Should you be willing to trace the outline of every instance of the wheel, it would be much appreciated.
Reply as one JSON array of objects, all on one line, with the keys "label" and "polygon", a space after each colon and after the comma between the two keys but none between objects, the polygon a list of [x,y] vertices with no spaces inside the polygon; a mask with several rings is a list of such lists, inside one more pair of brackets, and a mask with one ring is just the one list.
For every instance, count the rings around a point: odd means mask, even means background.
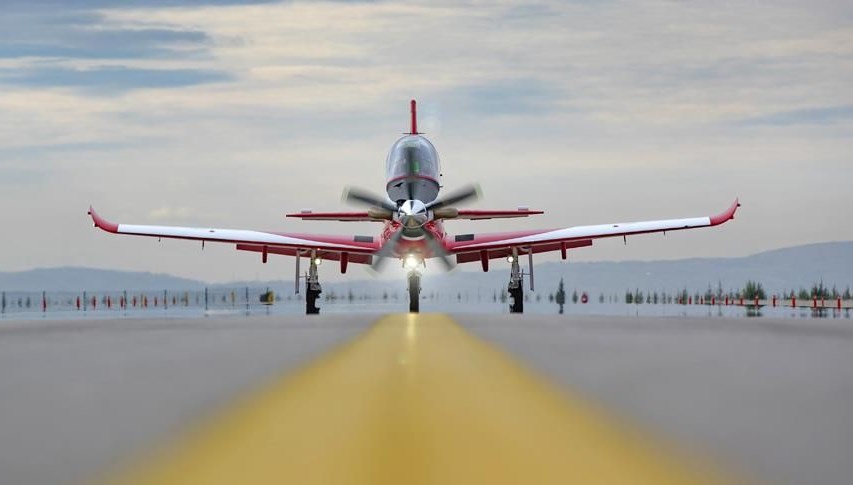
[{"label": "wheel", "polygon": [[412,313],[419,313],[419,305],[420,297],[419,299],[420,289],[420,279],[419,275],[415,274],[411,274],[408,279],[409,301],[409,311]]},{"label": "wheel", "polygon": [[512,302],[510,305],[510,313],[523,313],[523,302],[524,304],[523,291],[521,284],[517,288],[511,289],[509,291]]},{"label": "wheel", "polygon": [[409,312],[414,313],[419,313],[419,297],[418,292],[410,288],[409,294],[410,292]]},{"label": "wheel", "polygon": [[316,306],[316,302],[322,292],[318,290],[311,290],[310,284],[306,284],[306,314],[310,315],[313,314],[320,314],[320,308]]}]

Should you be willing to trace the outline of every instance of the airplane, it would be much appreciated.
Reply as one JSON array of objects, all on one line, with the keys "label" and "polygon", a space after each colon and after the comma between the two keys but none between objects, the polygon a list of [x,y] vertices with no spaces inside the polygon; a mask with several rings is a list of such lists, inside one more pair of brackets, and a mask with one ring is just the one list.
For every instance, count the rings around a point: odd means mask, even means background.
[{"label": "airplane", "polygon": [[120,224],[103,219],[90,205],[89,212],[95,227],[116,234],[180,239],[235,244],[237,250],[261,253],[261,263],[266,263],[270,254],[293,256],[296,260],[295,292],[299,293],[300,257],[307,257],[309,267],[305,276],[306,314],[317,314],[320,310],[316,303],[322,291],[317,267],[324,260],[339,261],[341,274],[346,273],[349,263],[370,265],[378,270],[386,259],[398,259],[407,270],[410,313],[419,313],[421,270],[431,258],[437,260],[448,270],[461,263],[480,262],[483,271],[489,271],[489,260],[505,257],[510,264],[510,278],[507,289],[511,299],[510,313],[523,313],[524,277],[519,258],[527,254],[529,288],[534,291],[533,254],[558,251],[565,261],[569,249],[591,246],[594,239],[634,235],[718,226],[733,218],[740,204],[737,198],[725,212],[711,216],[570,227],[557,229],[486,233],[465,233],[452,236],[445,231],[443,221],[457,219],[474,220],[527,217],[545,212],[521,207],[515,210],[468,210],[455,207],[479,197],[479,187],[470,184],[439,198],[442,175],[438,153],[433,144],[418,130],[416,100],[410,100],[410,130],[393,144],[386,159],[386,184],[384,197],[356,188],[345,189],[344,201],[367,208],[357,212],[320,212],[304,211],[285,215],[303,220],[344,221],[374,221],[384,223],[379,236],[347,235],[321,235],[230,229]]}]

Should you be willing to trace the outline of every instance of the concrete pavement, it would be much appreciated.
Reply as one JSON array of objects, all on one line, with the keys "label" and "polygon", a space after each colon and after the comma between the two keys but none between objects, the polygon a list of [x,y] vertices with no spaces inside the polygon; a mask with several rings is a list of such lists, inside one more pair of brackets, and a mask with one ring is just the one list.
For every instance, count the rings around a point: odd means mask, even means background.
[{"label": "concrete pavement", "polygon": [[[683,451],[772,483],[848,483],[853,471],[849,452],[853,444],[853,334],[844,321],[802,320],[481,315],[459,315],[454,318],[469,332],[442,334],[443,347],[470,337],[507,352],[509,360],[549,377],[571,400],[592,403],[617,421],[625,420]],[[371,329],[378,315],[322,315],[318,317],[219,317],[206,319],[0,322],[0,482],[22,484],[75,483],[136,460],[145,451],[182,438],[187,429],[230,409],[234,403],[279,384],[283,376],[290,375]],[[461,348],[454,366],[477,382],[490,379],[479,353]],[[390,346],[403,344],[391,338],[375,348],[396,352]]]}]

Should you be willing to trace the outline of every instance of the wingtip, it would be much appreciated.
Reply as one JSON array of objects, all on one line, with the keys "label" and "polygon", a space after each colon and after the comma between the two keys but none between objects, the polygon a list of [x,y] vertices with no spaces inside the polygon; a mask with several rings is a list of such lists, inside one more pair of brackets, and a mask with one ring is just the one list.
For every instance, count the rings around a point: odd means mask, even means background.
[{"label": "wingtip", "polygon": [[91,205],[88,210],[88,214],[93,219],[94,226],[108,232],[114,233],[118,233],[118,224],[110,222],[98,215]]},{"label": "wingtip", "polygon": [[714,216],[710,216],[710,222],[712,226],[723,224],[729,220],[734,219],[735,214],[737,210],[741,205],[738,198],[736,198],[730,207],[725,211]]}]

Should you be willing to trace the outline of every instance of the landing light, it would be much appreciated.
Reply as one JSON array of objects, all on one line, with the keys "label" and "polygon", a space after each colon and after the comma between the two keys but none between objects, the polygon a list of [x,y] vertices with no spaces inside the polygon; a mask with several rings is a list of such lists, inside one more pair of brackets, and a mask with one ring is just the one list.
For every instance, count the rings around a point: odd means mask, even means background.
[{"label": "landing light", "polygon": [[314,264],[320,266],[322,262],[322,259],[318,257],[314,259]]},{"label": "landing light", "polygon": [[514,261],[514,257],[511,255],[509,256],[507,256],[507,262],[512,263]]},{"label": "landing light", "polygon": [[416,255],[411,254],[407,256],[404,261],[405,268],[412,270],[418,267],[421,263],[420,259]]}]

